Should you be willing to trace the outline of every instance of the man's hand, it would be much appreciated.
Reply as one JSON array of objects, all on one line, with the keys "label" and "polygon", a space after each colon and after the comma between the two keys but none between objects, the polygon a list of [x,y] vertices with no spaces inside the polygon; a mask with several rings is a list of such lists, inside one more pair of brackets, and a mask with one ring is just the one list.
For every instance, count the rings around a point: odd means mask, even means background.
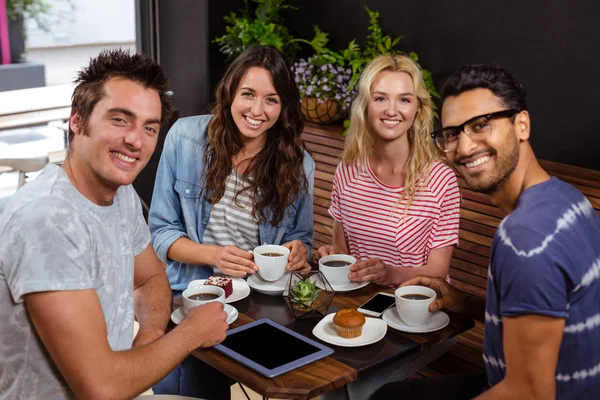
[{"label": "man's hand", "polygon": [[203,305],[191,308],[187,313],[185,318],[182,324],[191,324],[197,333],[196,337],[203,339],[197,346],[204,348],[211,347],[221,342],[225,339],[229,326],[227,322],[227,314],[224,310],[224,305],[220,302],[214,301]]},{"label": "man's hand", "polygon": [[140,329],[135,337],[133,342],[132,347],[136,347],[151,343],[165,335],[165,331],[157,328],[150,328],[146,329],[140,328]]},{"label": "man's hand", "polygon": [[403,283],[401,286],[412,286],[410,285],[427,286],[437,292],[437,299],[429,305],[429,312],[434,312],[443,309],[447,309],[454,312],[458,312],[462,313],[467,312],[468,298],[467,296],[446,282],[444,279],[437,277],[418,276]]},{"label": "man's hand", "polygon": [[339,254],[346,254],[336,245],[324,245],[326,246],[321,246],[318,250],[317,254],[315,256],[317,262],[320,258],[321,258],[328,255]]},{"label": "man's hand", "polygon": [[172,310],[172,295],[167,276],[165,272],[164,264],[157,258],[152,245],[148,244],[145,250],[134,257],[134,308],[136,317],[139,324],[139,330],[133,342],[132,347],[138,347],[151,343],[164,336]]},{"label": "man's hand", "polygon": [[288,259],[288,263],[285,270],[289,272],[305,268],[307,264],[307,253],[306,246],[300,240],[294,240],[281,245],[290,249],[290,253]]},{"label": "man's hand", "polygon": [[247,274],[254,274],[258,269],[257,265],[252,261],[253,257],[251,252],[240,249],[236,246],[228,245],[229,246],[220,247],[217,252],[214,264],[219,270],[225,274],[232,276],[244,276]]},{"label": "man's hand", "polygon": [[348,277],[353,281],[371,281],[383,285],[387,284],[388,272],[386,264],[379,259],[375,259],[359,260],[350,268],[351,272]]}]

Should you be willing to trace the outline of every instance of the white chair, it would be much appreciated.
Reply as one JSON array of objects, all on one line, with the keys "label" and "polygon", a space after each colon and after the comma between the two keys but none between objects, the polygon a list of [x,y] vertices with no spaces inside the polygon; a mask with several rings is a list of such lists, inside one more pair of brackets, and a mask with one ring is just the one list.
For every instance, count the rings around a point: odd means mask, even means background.
[{"label": "white chair", "polygon": [[35,172],[41,170],[49,163],[49,159],[47,155],[19,158],[0,158],[0,167],[6,167],[0,170],[0,173],[16,171],[19,173],[18,188],[24,185],[27,177],[26,174],[31,172]]},{"label": "white chair", "polygon": [[[21,187],[26,183],[27,173],[35,172],[43,169],[45,165],[49,163],[49,159],[47,155],[41,156],[19,158],[0,158],[0,174],[9,172],[18,171],[18,184],[17,189]],[[4,209],[6,205],[10,197],[0,197],[0,214]]]}]

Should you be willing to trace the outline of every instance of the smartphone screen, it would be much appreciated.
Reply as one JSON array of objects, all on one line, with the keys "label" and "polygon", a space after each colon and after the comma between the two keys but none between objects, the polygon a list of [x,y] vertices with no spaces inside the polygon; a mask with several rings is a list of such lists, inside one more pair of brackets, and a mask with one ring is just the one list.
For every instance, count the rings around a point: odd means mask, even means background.
[{"label": "smartphone screen", "polygon": [[382,294],[376,294],[375,296],[359,307],[362,309],[374,312],[380,314],[384,312],[393,305],[395,304],[395,297]]}]

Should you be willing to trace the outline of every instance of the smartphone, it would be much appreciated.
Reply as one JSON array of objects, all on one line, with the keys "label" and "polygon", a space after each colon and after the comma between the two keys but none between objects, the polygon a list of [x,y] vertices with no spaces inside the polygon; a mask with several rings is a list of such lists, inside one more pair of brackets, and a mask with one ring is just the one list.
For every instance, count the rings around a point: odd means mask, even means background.
[{"label": "smartphone", "polygon": [[358,311],[366,315],[377,317],[380,317],[384,312],[390,308],[395,305],[395,295],[383,292],[379,292],[372,297],[358,308]]}]

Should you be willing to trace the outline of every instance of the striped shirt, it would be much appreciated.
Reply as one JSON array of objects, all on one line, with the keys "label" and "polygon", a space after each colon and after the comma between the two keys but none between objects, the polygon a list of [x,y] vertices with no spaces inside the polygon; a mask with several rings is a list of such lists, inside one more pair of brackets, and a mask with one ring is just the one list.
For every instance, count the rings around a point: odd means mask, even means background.
[{"label": "striped shirt", "polygon": [[425,187],[418,190],[409,208],[406,213],[407,198],[398,203],[405,187],[393,187],[386,185],[377,178],[371,169],[367,158],[363,166],[340,163],[336,169],[329,212],[336,221],[342,223],[350,254],[361,259],[379,258],[388,265],[413,268],[425,265],[431,250],[457,244],[460,212],[460,197],[456,175],[448,166],[440,162],[433,162]]},{"label": "striped shirt", "polygon": [[497,229],[491,251],[487,288],[483,356],[490,384],[494,385],[504,379],[506,372],[506,363],[504,351],[504,318],[528,315],[538,315],[565,320],[556,369],[556,399],[597,399],[600,395],[600,294],[600,221],[592,205],[578,189],[555,178],[525,189],[518,199],[515,210],[503,220]]},{"label": "striped shirt", "polygon": [[227,180],[225,193],[218,203],[214,204],[211,211],[208,223],[204,232],[203,244],[208,244],[222,246],[233,245],[241,249],[247,250],[251,250],[259,245],[259,229],[258,224],[252,216],[252,210],[253,204],[247,192],[243,192],[236,196],[236,192],[249,184],[242,174],[238,174],[234,168]]}]

